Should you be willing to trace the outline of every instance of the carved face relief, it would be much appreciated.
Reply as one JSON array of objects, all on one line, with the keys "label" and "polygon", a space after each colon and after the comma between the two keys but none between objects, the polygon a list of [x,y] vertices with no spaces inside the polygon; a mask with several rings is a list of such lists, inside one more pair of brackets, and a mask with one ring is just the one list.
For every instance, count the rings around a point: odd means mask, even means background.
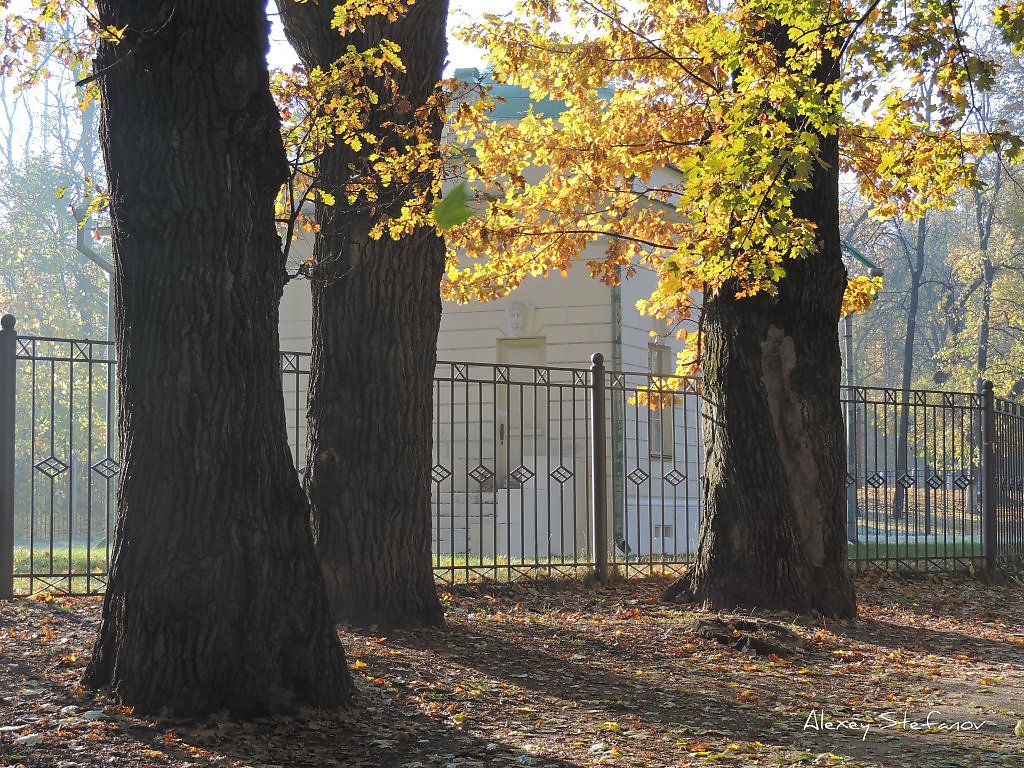
[{"label": "carved face relief", "polygon": [[509,324],[512,330],[516,333],[521,333],[525,330],[528,313],[528,307],[522,303],[516,302],[507,309]]}]

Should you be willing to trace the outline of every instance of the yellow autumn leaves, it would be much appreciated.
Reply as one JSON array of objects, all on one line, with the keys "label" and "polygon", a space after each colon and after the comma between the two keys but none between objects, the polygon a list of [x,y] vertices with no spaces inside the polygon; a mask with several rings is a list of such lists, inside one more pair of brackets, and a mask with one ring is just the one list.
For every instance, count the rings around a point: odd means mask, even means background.
[{"label": "yellow autumn leaves", "polygon": [[882,287],[882,277],[874,277],[856,276],[849,279],[844,293],[841,314],[845,316],[857,312],[863,312],[870,308],[875,297]]}]

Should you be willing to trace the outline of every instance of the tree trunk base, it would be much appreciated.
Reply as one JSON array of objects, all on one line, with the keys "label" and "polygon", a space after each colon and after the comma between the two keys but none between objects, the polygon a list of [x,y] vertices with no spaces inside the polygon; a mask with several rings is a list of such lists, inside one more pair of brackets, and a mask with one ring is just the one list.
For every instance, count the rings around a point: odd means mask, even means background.
[{"label": "tree trunk base", "polygon": [[823,586],[825,580],[815,577],[809,578],[802,588],[765,587],[766,581],[757,589],[746,589],[727,580],[715,581],[709,578],[702,581],[696,568],[690,568],[661,592],[659,601],[669,603],[699,603],[706,609],[715,611],[742,608],[757,608],[839,619],[855,618],[857,614],[856,598],[849,578],[841,579],[831,588]]},{"label": "tree trunk base", "polygon": [[673,603],[690,603],[695,602],[696,598],[693,587],[692,570],[686,570],[679,577],[663,590],[659,597],[660,602]]},{"label": "tree trunk base", "polygon": [[335,569],[329,563],[322,560],[321,564],[325,579],[332,616],[337,624],[377,631],[406,630],[425,628],[444,628],[446,624],[443,610],[437,597],[431,575],[428,580],[421,577],[407,587],[400,589],[401,604],[395,604],[385,590],[381,593],[367,592],[367,586],[363,583],[358,591],[346,587],[345,566]]}]

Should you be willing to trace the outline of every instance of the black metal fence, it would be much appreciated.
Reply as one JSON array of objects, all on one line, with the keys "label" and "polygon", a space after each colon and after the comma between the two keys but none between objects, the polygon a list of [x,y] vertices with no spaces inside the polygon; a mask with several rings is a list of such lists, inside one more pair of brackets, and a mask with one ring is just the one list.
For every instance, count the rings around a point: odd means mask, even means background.
[{"label": "black metal fence", "polygon": [[[439,580],[561,575],[614,568],[630,576],[682,567],[697,551],[704,455],[699,379],[669,381],[643,372],[606,371],[597,355],[591,369],[439,362],[434,378],[433,555]],[[1024,554],[1024,407],[994,397],[990,386],[980,394],[859,388],[842,390],[848,435],[847,525],[851,559],[857,567],[948,570],[1018,566]],[[0,349],[0,593],[54,590],[85,594],[103,589],[110,558],[119,474],[113,348],[108,342],[17,336],[12,321],[5,318]],[[282,377],[292,452],[301,473],[306,439],[305,408],[309,358],[307,354],[282,352]]]}]

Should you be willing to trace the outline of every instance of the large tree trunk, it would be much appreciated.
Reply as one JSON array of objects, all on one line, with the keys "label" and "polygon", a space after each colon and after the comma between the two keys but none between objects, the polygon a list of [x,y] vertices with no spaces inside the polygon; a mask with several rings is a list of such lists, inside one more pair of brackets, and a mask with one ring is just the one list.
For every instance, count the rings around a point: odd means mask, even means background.
[{"label": "large tree trunk", "polygon": [[[848,567],[845,516],[845,441],[840,399],[841,361],[837,328],[846,279],[840,253],[838,202],[838,145],[835,136],[819,137],[822,164],[815,171],[810,189],[794,194],[793,213],[815,224],[821,251],[806,259],[790,262],[776,297],[763,295],[738,300],[725,291],[706,302],[703,374],[703,419],[706,453],[704,517],[700,526],[698,560],[686,575],[666,591],[666,599],[685,593],[715,610],[744,606],[817,613],[834,617],[855,616],[856,602]],[[818,71],[833,74],[832,61],[825,60]]]},{"label": "large tree trunk", "polygon": [[[314,245],[312,277],[313,323],[306,485],[312,505],[318,553],[336,620],[384,627],[441,626],[444,616],[434,586],[430,549],[431,530],[430,485],[433,379],[441,312],[440,285],[444,263],[444,243],[432,229],[422,229],[400,240],[368,238],[373,216],[349,205],[343,190],[355,167],[361,169],[367,158],[340,142],[325,151],[317,161],[318,186],[335,195],[336,205],[317,204],[319,231]],[[397,22],[371,18],[363,30],[341,38],[330,26],[335,2],[317,4],[278,0],[286,32],[307,68],[331,65],[350,44],[362,49],[386,39],[399,43],[406,73],[397,77],[401,97],[396,105],[382,86],[370,130],[396,145],[401,143],[380,126],[389,120],[402,125],[434,92],[445,58],[447,0],[420,0]],[[401,208],[404,192],[393,189],[386,195],[393,210]],[[439,146],[441,125],[438,119],[432,129]]]},{"label": "large tree trunk", "polygon": [[350,699],[351,683],[329,612],[309,526],[309,510],[287,448],[277,343],[278,308],[284,264],[273,221],[273,201],[287,170],[265,63],[269,29],[262,0],[179,0],[172,5],[151,0],[99,0],[100,23],[128,30],[121,45],[102,44],[98,60],[103,104],[102,138],[110,186],[117,305],[116,334],[119,369],[119,431],[122,449],[114,555],[99,635],[84,681],[92,687],[107,685],[137,711],[193,715],[226,709],[241,716],[300,705],[336,706]]}]

